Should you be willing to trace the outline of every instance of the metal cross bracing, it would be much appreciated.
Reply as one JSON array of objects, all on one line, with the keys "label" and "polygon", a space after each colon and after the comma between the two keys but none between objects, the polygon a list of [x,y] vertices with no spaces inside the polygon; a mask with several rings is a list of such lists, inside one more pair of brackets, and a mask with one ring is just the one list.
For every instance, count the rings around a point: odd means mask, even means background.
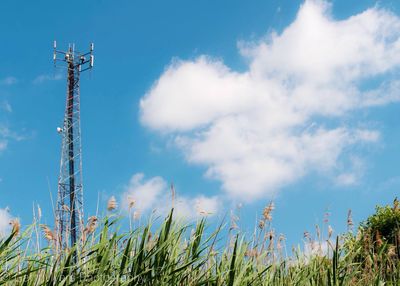
[{"label": "metal cross bracing", "polygon": [[[58,183],[58,190],[55,214],[55,222],[56,250],[61,251],[80,244],[84,226],[83,196],[82,173],[82,156],[81,141],[80,118],[80,94],[79,90],[80,82],[80,73],[93,67],[94,58],[93,53],[93,44],[90,45],[90,51],[86,53],[80,53],[75,50],[74,45],[70,45],[66,52],[57,50],[55,41],[54,44],[54,64],[58,66],[60,62],[67,70],[67,84],[66,105],[63,126],[56,129],[62,135],[62,141],[60,171]],[[58,58],[61,54],[62,58]]]}]

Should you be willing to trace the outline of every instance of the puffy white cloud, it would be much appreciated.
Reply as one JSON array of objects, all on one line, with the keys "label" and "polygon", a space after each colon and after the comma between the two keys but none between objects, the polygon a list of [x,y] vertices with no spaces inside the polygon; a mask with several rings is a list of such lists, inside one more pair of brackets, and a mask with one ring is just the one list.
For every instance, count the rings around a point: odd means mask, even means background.
[{"label": "puffy white cloud", "polygon": [[160,177],[153,177],[146,180],[143,173],[138,173],[133,175],[122,196],[122,208],[128,211],[130,202],[134,202],[132,210],[142,214],[151,211],[164,215],[168,213],[173,206],[176,216],[186,219],[194,219],[200,216],[217,214],[220,202],[218,197],[207,197],[202,195],[194,197],[181,196],[175,193],[175,197],[173,201],[172,197],[172,193],[166,181]]},{"label": "puffy white cloud", "polygon": [[142,211],[154,208],[158,202],[159,197],[165,196],[168,189],[166,182],[160,177],[154,177],[144,181],[144,174],[140,173],[133,175],[129,183],[125,192],[123,201],[127,208],[129,201],[134,200],[135,208]]},{"label": "puffy white cloud", "polygon": [[340,161],[350,146],[361,143],[375,143],[381,138],[378,130],[354,128],[355,123],[345,125],[340,122],[343,117],[362,109],[377,105],[383,105],[400,99],[398,88],[400,84],[393,75],[398,70],[400,62],[400,18],[388,11],[375,7],[344,20],[335,20],[330,13],[330,4],[324,1],[308,0],[301,6],[296,18],[281,34],[272,33],[258,42],[240,42],[240,54],[248,60],[248,70],[241,72],[233,71],[220,60],[205,56],[189,61],[175,60],[153,85],[140,102],[141,120],[142,124],[163,134],[168,134],[174,138],[173,142],[182,150],[189,162],[207,167],[206,176],[221,181],[222,187],[229,195],[249,201],[267,195],[271,195],[287,184],[292,183],[311,172],[326,173],[338,172],[343,174]]},{"label": "puffy white cloud", "polygon": [[251,58],[251,72],[261,75],[305,81],[315,84],[329,84],[356,81],[363,77],[372,76],[386,72],[397,66],[400,62],[400,45],[399,36],[400,22],[398,17],[384,10],[373,8],[342,21],[335,21],[329,13],[330,4],[322,1],[306,1],[299,10],[296,20],[280,35],[271,35],[270,42],[263,42],[243,50]]}]

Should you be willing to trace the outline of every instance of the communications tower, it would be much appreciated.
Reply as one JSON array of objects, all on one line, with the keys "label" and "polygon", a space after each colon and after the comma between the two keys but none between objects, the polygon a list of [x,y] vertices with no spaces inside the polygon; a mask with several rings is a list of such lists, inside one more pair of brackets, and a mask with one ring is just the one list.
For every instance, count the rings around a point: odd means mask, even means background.
[{"label": "communications tower", "polygon": [[62,140],[60,171],[58,182],[58,190],[55,214],[55,224],[56,250],[63,250],[80,244],[84,225],[83,198],[82,173],[81,148],[80,111],[80,96],[79,92],[80,80],[80,73],[93,68],[94,58],[93,54],[94,44],[90,44],[89,52],[81,53],[75,50],[75,45],[69,45],[67,52],[57,50],[56,42],[54,40],[54,53],[53,58],[55,66],[62,66],[66,68],[67,72],[67,82],[66,105],[63,126],[57,128],[57,132],[61,134]]}]

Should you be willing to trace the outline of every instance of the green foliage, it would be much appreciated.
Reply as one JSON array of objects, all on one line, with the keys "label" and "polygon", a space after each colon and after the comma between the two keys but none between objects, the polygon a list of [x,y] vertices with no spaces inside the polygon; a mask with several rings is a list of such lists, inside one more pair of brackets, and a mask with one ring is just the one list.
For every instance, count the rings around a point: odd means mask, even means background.
[{"label": "green foliage", "polygon": [[[367,243],[361,232],[356,236],[349,234],[336,238],[336,242],[321,240],[318,245],[327,249],[326,253],[312,254],[294,250],[293,257],[286,257],[275,243],[273,232],[263,224],[250,241],[239,231],[229,231],[226,244],[219,239],[222,228],[221,224],[215,231],[208,233],[204,219],[200,220],[194,225],[182,225],[175,222],[172,211],[158,227],[154,227],[151,222],[128,233],[120,233],[114,230],[118,221],[114,218],[106,218],[100,227],[86,240],[82,249],[73,248],[61,253],[57,253],[50,242],[48,247],[38,250],[30,245],[34,226],[20,235],[14,233],[0,241],[0,285],[147,285],[197,285],[214,286],[265,285],[319,285],[326,286],[353,285],[396,285],[400,280],[398,259],[393,259],[388,250],[391,245],[385,242],[378,250]],[[380,224],[375,223],[375,218],[367,221],[360,230],[364,231]],[[376,217],[393,217],[380,207]],[[383,223],[384,228],[389,224]]]},{"label": "green foliage", "polygon": [[394,283],[388,285],[398,285],[396,281],[400,281],[400,250],[399,246],[400,230],[400,216],[399,203],[396,198],[392,206],[377,206],[374,214],[367,218],[361,225],[356,236],[349,234],[345,236],[344,248],[349,261],[355,265],[360,265],[364,270],[357,276],[367,278],[368,276],[371,281],[376,279]]},{"label": "green foliage", "polygon": [[388,205],[386,206],[377,206],[375,214],[371,215],[362,225],[364,232],[367,232],[373,236],[376,242],[377,239],[382,239],[386,242],[393,245],[397,245],[400,232],[400,212],[399,203],[396,197],[393,204],[393,207]]}]

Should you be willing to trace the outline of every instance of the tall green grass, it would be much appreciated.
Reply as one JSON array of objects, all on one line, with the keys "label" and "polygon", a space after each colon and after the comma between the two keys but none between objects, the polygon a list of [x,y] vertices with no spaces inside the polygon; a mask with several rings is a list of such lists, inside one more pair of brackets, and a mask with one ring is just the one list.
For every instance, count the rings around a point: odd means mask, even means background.
[{"label": "tall green grass", "polygon": [[[268,224],[268,212],[257,229],[257,233],[250,238],[232,228],[227,232],[222,224],[211,230],[207,227],[204,218],[193,225],[185,225],[176,221],[172,211],[156,228],[150,221],[145,225],[126,233],[118,231],[119,220],[114,217],[105,218],[97,229],[88,236],[80,249],[72,248],[62,253],[55,253],[54,242],[50,240],[47,247],[38,250],[33,243],[37,226],[33,225],[20,235],[15,231],[8,237],[0,241],[0,285],[230,285],[364,285],[400,285],[399,259],[389,252],[390,245],[383,243],[377,249],[363,240],[350,232],[331,240],[313,241],[314,245],[326,245],[323,251],[305,253],[295,249],[292,256],[286,256],[282,250],[282,239],[277,239]],[[74,256],[78,261],[74,263]]]}]

